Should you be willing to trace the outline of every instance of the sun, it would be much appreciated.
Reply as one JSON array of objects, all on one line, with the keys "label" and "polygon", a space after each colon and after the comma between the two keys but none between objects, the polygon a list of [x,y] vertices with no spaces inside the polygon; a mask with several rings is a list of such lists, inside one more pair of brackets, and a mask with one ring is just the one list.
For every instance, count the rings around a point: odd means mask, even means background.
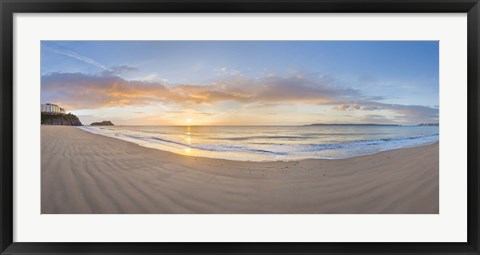
[{"label": "sun", "polygon": [[186,119],[187,124],[191,124],[192,123],[192,119],[191,118],[187,118],[189,119]]}]

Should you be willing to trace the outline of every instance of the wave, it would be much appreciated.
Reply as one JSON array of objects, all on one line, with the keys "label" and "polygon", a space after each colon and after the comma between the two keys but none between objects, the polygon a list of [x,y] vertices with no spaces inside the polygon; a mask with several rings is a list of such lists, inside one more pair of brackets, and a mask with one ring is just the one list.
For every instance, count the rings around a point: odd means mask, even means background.
[{"label": "wave", "polygon": [[[214,138],[212,139],[219,140],[244,141],[248,140],[263,139],[309,139],[313,137],[330,136],[361,136],[359,135],[366,136],[372,136],[377,134],[367,133],[302,133],[299,135],[292,136],[284,135],[279,135],[273,136],[269,135],[263,136],[254,136],[232,137]],[[385,134],[387,133],[382,133]]]},{"label": "wave", "polygon": [[[282,135],[274,135],[218,138],[212,137],[199,143],[191,143],[183,142],[183,138],[173,136],[163,135],[165,137],[153,136],[151,132],[141,132],[133,130],[115,129],[101,129],[89,127],[80,127],[85,131],[133,142],[142,146],[160,149],[164,149],[174,152],[178,152],[188,148],[202,152],[207,152],[214,157],[218,156],[223,159],[225,155],[233,155],[237,152],[237,156],[228,156],[232,159],[237,159],[238,152],[246,155],[250,154],[270,156],[279,159],[328,158],[328,159],[345,158],[360,155],[371,154],[383,151],[417,146],[435,143],[439,140],[439,134],[408,136],[391,138],[369,139],[340,142],[320,143],[308,143],[309,137]],[[252,139],[287,139],[282,143],[274,142],[270,143],[266,142],[251,142]],[[298,140],[290,143],[286,140],[291,139],[300,139],[301,137],[306,143],[298,143]]]},{"label": "wave", "polygon": [[240,141],[258,139],[305,139],[309,137],[303,136],[246,136],[244,137],[235,137],[219,138],[215,138],[213,139],[219,140],[223,140]]},{"label": "wave", "polygon": [[313,144],[308,147],[305,151],[319,151],[326,150],[341,149],[355,147],[375,146],[382,145],[386,146],[395,144],[398,145],[406,145],[403,147],[408,147],[418,145],[432,143],[438,141],[438,134],[432,134],[434,135],[414,136],[394,138],[375,139],[367,140],[360,140],[348,142],[340,143],[317,144]]},{"label": "wave", "polygon": [[[121,134],[115,133],[117,134],[112,134],[117,138],[121,138],[122,136],[125,138],[131,138],[127,140],[131,141],[130,139],[132,139],[144,142],[159,142],[168,144],[172,145],[177,145],[184,148],[188,148],[206,151],[227,152],[243,152],[258,153],[274,155],[288,155],[288,153],[283,152],[279,152],[267,150],[262,149],[250,148],[246,146],[226,145],[194,145],[176,141],[157,137],[148,136],[144,137],[145,136],[139,136],[128,134]],[[101,132],[96,132],[91,128],[85,127],[81,128],[89,132],[103,135],[112,136]]]},{"label": "wave", "polygon": [[259,153],[277,155],[288,155],[286,154],[288,153],[271,151],[267,150],[250,148],[246,146],[228,145],[195,145],[174,141],[156,137],[150,137],[146,139],[151,139],[163,142],[168,143],[174,144],[189,148],[207,151],[230,152],[234,151],[241,152],[246,152]]}]

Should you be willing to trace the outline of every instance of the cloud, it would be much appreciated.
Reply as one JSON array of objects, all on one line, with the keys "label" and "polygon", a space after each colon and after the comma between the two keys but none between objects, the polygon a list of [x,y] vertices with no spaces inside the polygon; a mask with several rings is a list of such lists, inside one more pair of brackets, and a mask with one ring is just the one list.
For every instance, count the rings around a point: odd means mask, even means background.
[{"label": "cloud", "polygon": [[42,100],[61,102],[75,109],[95,109],[104,107],[123,106],[138,106],[156,102],[169,95],[169,91],[162,84],[138,81],[133,83],[125,80],[117,76],[95,75],[88,75],[80,73],[53,73],[42,77]]},{"label": "cloud", "polygon": [[148,104],[154,102],[159,102],[183,104],[201,104],[210,105],[225,101],[235,101],[245,103],[253,102],[258,103],[276,103],[297,102],[301,103],[322,104],[328,103],[336,98],[358,96],[358,92],[350,89],[340,89],[320,83],[316,84],[307,80],[295,78],[268,77],[263,79],[256,80],[241,78],[226,80],[207,85],[178,85],[171,87],[166,87],[162,82],[150,81],[126,80],[118,76],[108,75],[94,75],[79,73],[52,73],[42,77],[42,91],[45,95],[45,100],[54,100],[67,102],[72,106],[80,108],[98,108],[98,107]]},{"label": "cloud", "polygon": [[[438,107],[432,107],[417,105],[384,104],[386,103],[367,101],[364,101],[351,104],[345,104],[345,103],[337,105],[334,108],[338,110],[342,110],[344,111],[350,109],[350,110],[377,111],[383,110],[390,111],[400,116],[400,118],[409,122],[420,122],[424,121],[429,122],[438,122],[439,115],[439,111]],[[374,115],[366,115],[372,117]]]},{"label": "cloud", "polygon": [[218,67],[213,70],[217,73],[224,73],[228,70],[227,69],[226,67]]},{"label": "cloud", "polygon": [[133,78],[130,80],[137,81],[141,81],[156,82],[160,82],[163,84],[164,84],[168,83],[168,79],[160,77],[157,73],[148,73],[150,74],[146,74],[148,75]]},{"label": "cloud", "polygon": [[107,76],[116,76],[121,75],[127,73],[136,72],[140,70],[138,68],[125,65],[121,65],[119,66],[113,66],[107,69],[102,72],[102,75]]},{"label": "cloud", "polygon": [[370,114],[363,116],[360,121],[363,123],[369,123],[384,124],[388,124],[393,123],[395,122],[391,119],[382,115],[373,114]]},{"label": "cloud", "polygon": [[228,67],[218,67],[214,69],[214,72],[218,75],[228,75],[232,76],[241,75],[241,72],[237,70],[226,68]]},{"label": "cloud", "polygon": [[439,118],[439,112],[438,108],[433,108],[425,106],[415,105],[390,105],[384,108],[394,112],[400,115],[403,119],[407,119],[411,122],[419,123],[420,122],[438,122]]},{"label": "cloud", "polygon": [[335,105],[334,109],[345,111],[346,110],[357,110],[361,109],[361,106],[358,104],[340,104],[336,106]]},{"label": "cloud", "polygon": [[112,72],[113,73],[119,74],[129,72],[135,72],[140,70],[136,67],[133,67],[125,65],[120,65],[122,66],[114,66],[110,67],[110,69]]},{"label": "cloud", "polygon": [[88,57],[84,56],[81,55],[73,51],[66,49],[52,49],[55,53],[69,57],[86,63],[90,64],[99,68],[107,71],[111,71],[111,69],[103,65]]},{"label": "cloud", "polygon": [[373,101],[371,96],[363,95],[359,90],[335,86],[329,79],[311,78],[296,75],[291,77],[270,76],[261,78],[250,79],[242,76],[237,76],[204,85],[192,84],[166,85],[166,83],[158,80],[127,80],[115,75],[94,75],[79,73],[53,73],[42,76],[42,102],[57,102],[64,105],[68,105],[74,109],[94,109],[118,106],[142,106],[151,104],[160,105],[166,109],[168,104],[175,104],[187,107],[199,105],[213,105],[227,101],[238,102],[245,106],[252,105],[302,104],[331,106],[338,110],[345,111],[372,111],[385,110],[393,112],[409,122],[419,121],[424,122],[438,120],[438,109],[424,106],[389,104]]}]

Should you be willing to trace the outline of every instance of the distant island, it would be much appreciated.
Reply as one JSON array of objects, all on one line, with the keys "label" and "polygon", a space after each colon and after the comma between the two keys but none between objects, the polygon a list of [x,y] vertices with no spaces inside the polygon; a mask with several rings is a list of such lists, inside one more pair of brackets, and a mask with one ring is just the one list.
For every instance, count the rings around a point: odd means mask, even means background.
[{"label": "distant island", "polygon": [[439,123],[421,123],[416,126],[439,126]]},{"label": "distant island", "polygon": [[110,121],[102,121],[100,122],[94,122],[89,125],[93,126],[114,126],[114,124]]},{"label": "distant island", "polygon": [[314,124],[304,125],[307,126],[402,126],[398,124],[377,124],[373,123],[355,124],[350,123],[340,124],[328,124],[320,123],[316,123]]}]

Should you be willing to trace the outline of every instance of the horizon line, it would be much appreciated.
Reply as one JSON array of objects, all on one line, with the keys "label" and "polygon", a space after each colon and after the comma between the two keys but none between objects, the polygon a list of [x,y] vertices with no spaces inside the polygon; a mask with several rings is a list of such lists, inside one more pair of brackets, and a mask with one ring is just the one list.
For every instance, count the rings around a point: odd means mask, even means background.
[{"label": "horizon line", "polygon": [[[114,126],[170,126],[183,127],[206,126],[235,126],[242,127],[240,126],[248,127],[252,127],[279,126],[306,126],[304,127],[313,126],[323,126],[321,125],[330,126],[336,126],[334,125],[341,126],[339,125],[348,126],[362,125],[365,126],[419,126],[420,124],[424,124],[424,123],[412,124],[390,124],[382,123],[378,124],[374,123],[326,123],[324,124],[302,124],[298,125],[290,124],[281,124],[275,125],[277,124],[267,125],[234,125],[228,124],[224,125],[212,124],[198,124],[192,125],[170,124],[157,124],[159,125],[152,124],[138,125],[134,125],[114,124]],[[427,124],[440,124],[438,123],[426,123]],[[83,126],[93,126],[88,124]],[[102,126],[100,125],[92,125],[95,126]]]}]

